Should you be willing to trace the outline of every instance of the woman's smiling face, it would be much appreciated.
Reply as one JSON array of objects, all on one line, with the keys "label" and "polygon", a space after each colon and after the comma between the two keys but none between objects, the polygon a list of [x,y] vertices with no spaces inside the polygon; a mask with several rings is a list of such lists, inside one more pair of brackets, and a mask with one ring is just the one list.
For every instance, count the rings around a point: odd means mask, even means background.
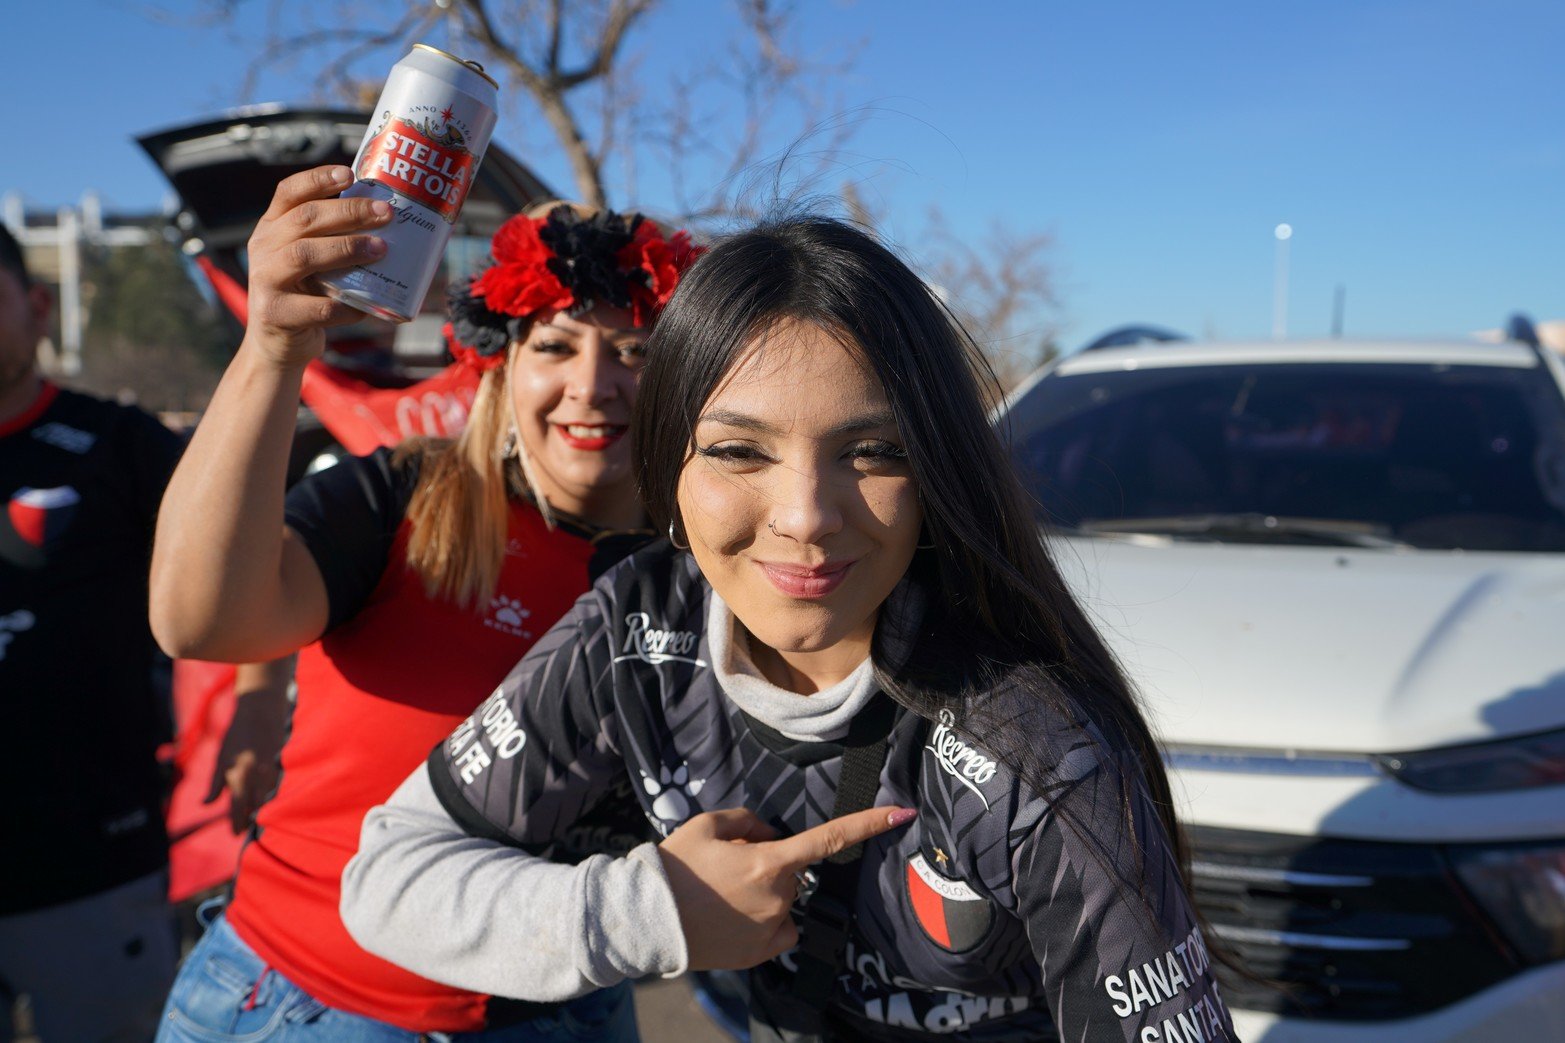
[{"label": "woman's smiling face", "polygon": [[646,330],[636,327],[627,311],[599,306],[574,319],[562,313],[540,319],[512,354],[509,377],[514,417],[531,466],[529,473],[539,492],[555,508],[602,524],[614,518],[598,516],[636,500],[630,441],[625,437],[643,362]]},{"label": "woman's smiling face", "polygon": [[695,430],[693,452],[680,475],[677,502],[687,540],[704,575],[753,637],[752,654],[758,666],[775,682],[806,692],[831,684],[850,673],[868,654],[879,607],[906,572],[918,542],[922,518],[915,481],[885,391],[873,371],[838,335],[805,322],[781,321],[750,344],[702,408]]}]

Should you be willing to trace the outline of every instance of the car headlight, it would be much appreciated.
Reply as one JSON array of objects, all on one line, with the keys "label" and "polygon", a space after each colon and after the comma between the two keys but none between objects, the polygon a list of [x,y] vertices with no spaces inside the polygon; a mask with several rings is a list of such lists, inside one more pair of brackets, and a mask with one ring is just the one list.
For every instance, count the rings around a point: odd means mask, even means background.
[{"label": "car headlight", "polygon": [[1542,845],[1518,845],[1501,848],[1453,848],[1448,850],[1459,879],[1522,957],[1533,964],[1565,959],[1565,845],[1557,843]]},{"label": "car headlight", "polygon": [[1565,783],[1565,729],[1504,740],[1411,753],[1377,756],[1376,761],[1386,771],[1407,785],[1424,790],[1442,793],[1474,793],[1521,789]]}]

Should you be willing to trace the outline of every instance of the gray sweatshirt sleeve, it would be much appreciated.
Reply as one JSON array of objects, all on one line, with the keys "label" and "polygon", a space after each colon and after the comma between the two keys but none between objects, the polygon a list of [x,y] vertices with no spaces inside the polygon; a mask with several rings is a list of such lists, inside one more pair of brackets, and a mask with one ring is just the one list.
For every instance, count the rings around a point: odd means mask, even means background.
[{"label": "gray sweatshirt sleeve", "polygon": [[643,844],[621,859],[597,854],[576,865],[557,864],[495,841],[469,835],[444,809],[421,765],[384,805],[371,809],[363,824],[359,851],[343,872],[340,914],[351,935],[366,950],[434,981],[487,994],[544,1002],[563,1001],[632,977],[679,974],[687,968],[688,955],[677,909],[655,844]]}]

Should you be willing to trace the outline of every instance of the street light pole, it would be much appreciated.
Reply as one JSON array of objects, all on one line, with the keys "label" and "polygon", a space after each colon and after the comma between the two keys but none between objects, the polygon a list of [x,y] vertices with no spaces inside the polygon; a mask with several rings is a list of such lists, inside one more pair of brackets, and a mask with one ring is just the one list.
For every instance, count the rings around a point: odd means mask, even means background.
[{"label": "street light pole", "polygon": [[1292,234],[1292,227],[1286,223],[1276,225],[1274,233],[1277,242],[1275,260],[1273,326],[1273,338],[1280,340],[1286,338],[1287,318],[1288,271],[1288,244]]}]

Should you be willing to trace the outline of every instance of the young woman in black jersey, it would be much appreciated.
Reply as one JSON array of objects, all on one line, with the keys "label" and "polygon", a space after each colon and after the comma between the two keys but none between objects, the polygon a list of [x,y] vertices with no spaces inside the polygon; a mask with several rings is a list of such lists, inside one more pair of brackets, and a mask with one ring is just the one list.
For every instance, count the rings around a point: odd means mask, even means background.
[{"label": "young woman in black jersey", "polygon": [[[344,874],[344,919],[362,944],[396,962],[482,988],[523,988],[549,999],[637,974],[751,965],[755,1039],[1091,1040],[1181,1043],[1235,1038],[1183,875],[1185,858],[1160,757],[1127,682],[1051,563],[1027,499],[985,414],[993,386],[980,355],[925,284],[872,237],[831,219],[798,218],[765,225],[723,241],[692,269],[652,335],[634,430],[642,495],[669,541],[639,553],[598,583],[390,801],[367,817],[360,853]],[[621,859],[593,858],[571,868],[538,860],[588,816],[625,799],[626,787],[666,839]],[[829,824],[832,812],[869,803],[881,808]]]}]

